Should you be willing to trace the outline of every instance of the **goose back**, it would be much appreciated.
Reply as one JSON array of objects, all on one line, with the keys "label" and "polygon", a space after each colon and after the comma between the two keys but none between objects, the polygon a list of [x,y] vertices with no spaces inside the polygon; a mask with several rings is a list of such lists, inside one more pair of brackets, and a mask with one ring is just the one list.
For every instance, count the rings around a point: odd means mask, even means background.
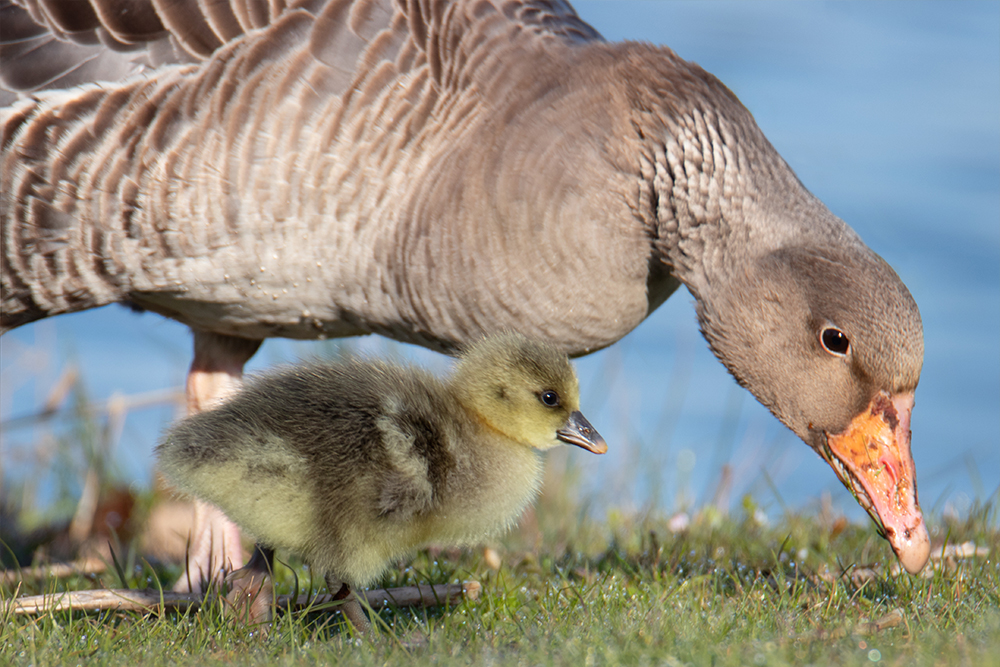
[{"label": "goose back", "polygon": [[[148,67],[119,83],[40,93],[4,111],[4,328],[41,317],[126,300],[205,330],[255,338],[278,336],[309,338],[376,332],[446,350],[487,330],[515,326],[580,353],[610,344],[638,324],[651,309],[647,295],[650,220],[639,220],[640,203],[621,194],[637,187],[636,161],[612,137],[628,135],[629,117],[606,107],[609,95],[623,111],[628,104],[613,84],[613,54],[567,7],[532,23],[531,2],[503,11],[487,3],[395,7],[388,3],[355,2],[287,10],[205,52],[182,40],[182,55],[201,62]],[[591,316],[571,319],[556,306],[580,312]],[[583,291],[576,277],[583,274],[593,278]],[[165,31],[147,30],[159,45]]]}]

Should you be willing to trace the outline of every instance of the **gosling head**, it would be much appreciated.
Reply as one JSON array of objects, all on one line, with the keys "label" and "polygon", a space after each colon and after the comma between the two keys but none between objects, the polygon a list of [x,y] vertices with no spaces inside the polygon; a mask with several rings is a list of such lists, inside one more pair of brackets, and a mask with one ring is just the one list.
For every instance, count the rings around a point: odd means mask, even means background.
[{"label": "gosling head", "polygon": [[561,444],[572,444],[601,455],[607,451],[607,443],[579,411],[579,385],[567,355],[554,346],[529,339],[512,331],[482,339],[469,347],[461,354],[453,376],[452,385],[462,405],[491,428],[519,443],[544,451]]}]

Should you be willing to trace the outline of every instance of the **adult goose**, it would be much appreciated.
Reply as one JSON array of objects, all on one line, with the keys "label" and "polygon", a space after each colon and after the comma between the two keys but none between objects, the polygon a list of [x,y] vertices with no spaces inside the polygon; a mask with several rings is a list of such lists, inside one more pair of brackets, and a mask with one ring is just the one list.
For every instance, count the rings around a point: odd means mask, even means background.
[{"label": "adult goose", "polygon": [[[237,387],[242,366],[265,337],[318,338],[376,333],[447,352],[490,331],[512,328],[579,356],[610,345],[629,332],[683,283],[694,296],[701,328],[711,348],[733,376],[824,459],[864,506],[909,572],[922,569],[930,543],[917,498],[909,422],[924,351],[917,305],[894,271],[800,183],[735,96],[716,78],[665,48],[638,43],[608,44],[565,3],[553,0],[340,0],[120,1],[2,0],[4,86],[23,94],[0,114],[2,128],[3,330],[66,312],[122,301],[185,322],[195,331],[195,354],[188,383],[189,409],[198,411]],[[207,575],[210,555],[234,551],[238,534],[213,509],[201,506],[189,580]]]}]

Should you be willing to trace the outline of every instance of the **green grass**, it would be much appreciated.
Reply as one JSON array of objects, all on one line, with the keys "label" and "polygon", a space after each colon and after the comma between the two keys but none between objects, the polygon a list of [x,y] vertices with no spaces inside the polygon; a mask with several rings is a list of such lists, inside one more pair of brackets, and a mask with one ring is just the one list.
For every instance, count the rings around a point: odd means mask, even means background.
[{"label": "green grass", "polygon": [[[868,525],[846,525],[816,516],[789,516],[773,527],[760,526],[748,517],[722,517],[706,511],[682,534],[669,533],[664,518],[613,517],[608,523],[596,523],[565,512],[564,499],[542,501],[529,530],[519,530],[504,541],[504,567],[495,572],[484,565],[478,551],[424,552],[385,577],[386,586],[477,580],[483,583],[482,598],[445,610],[394,610],[379,613],[374,641],[354,636],[334,612],[281,614],[268,627],[249,629],[233,623],[216,604],[194,612],[170,612],[161,616],[132,613],[57,613],[0,619],[0,664],[69,665],[245,664],[440,665],[872,665],[1000,665],[1000,537],[991,505],[978,507],[963,521],[935,521],[936,544],[972,541],[991,550],[987,557],[947,561],[929,579],[891,573],[892,553]],[[125,548],[120,560],[126,585],[142,588],[172,582],[178,567],[151,567]],[[123,586],[114,568],[99,577],[23,582],[20,594]],[[278,592],[309,585],[308,568],[279,568]],[[875,632],[867,625],[898,609],[902,612],[899,625]],[[819,576],[827,572],[869,568],[870,578]],[[6,600],[15,592],[9,587],[0,590]]]},{"label": "green grass", "polygon": [[[989,550],[987,557],[941,560],[931,577],[913,577],[893,571],[894,556],[871,524],[849,524],[829,512],[786,515],[771,526],[757,523],[752,499],[745,500],[740,514],[726,516],[709,507],[694,516],[688,529],[675,535],[668,528],[668,517],[649,512],[632,514],[612,510],[598,521],[578,493],[574,470],[550,460],[546,491],[533,512],[502,543],[503,567],[497,572],[486,566],[478,549],[423,552],[389,572],[382,584],[391,586],[476,580],[484,584],[481,599],[448,609],[383,611],[377,615],[374,639],[356,637],[332,612],[281,614],[267,627],[246,628],[225,615],[217,602],[196,611],[145,615],[133,612],[61,612],[19,617],[0,610],[0,665],[567,665],[586,667],[593,665],[1000,665],[1000,538],[995,495],[960,519],[937,516],[929,520],[935,549],[970,541]],[[148,563],[133,542],[116,547],[116,563],[101,575],[0,584],[0,599],[68,590],[169,587],[180,574],[179,564]],[[85,415],[57,450],[56,463],[39,468],[77,481],[88,468],[100,471],[104,487],[111,487],[113,444],[103,441],[113,429],[96,429]],[[76,494],[67,488],[47,511],[21,505],[0,516],[0,535],[17,520],[26,531],[72,514]],[[310,586],[309,569],[294,561],[277,569],[277,593],[289,593]],[[891,615],[899,622],[876,632],[870,624]],[[137,499],[139,521],[154,498],[149,494]],[[8,498],[30,497],[7,488]]]}]

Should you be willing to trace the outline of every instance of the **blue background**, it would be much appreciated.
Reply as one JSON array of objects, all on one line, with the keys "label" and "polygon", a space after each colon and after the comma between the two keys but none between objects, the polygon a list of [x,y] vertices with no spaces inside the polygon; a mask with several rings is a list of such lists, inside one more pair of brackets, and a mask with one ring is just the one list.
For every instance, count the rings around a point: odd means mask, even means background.
[{"label": "blue background", "polygon": [[[609,40],[632,39],[667,45],[722,79],[753,113],[766,135],[806,185],[895,268],[920,305],[925,327],[925,364],[912,422],[920,495],[925,511],[964,513],[972,500],[989,498],[1000,486],[1000,44],[1000,2],[715,2],[576,2],[577,11]],[[578,361],[585,412],[612,447],[605,458],[561,451],[549,463],[576,471],[597,507],[682,509],[713,500],[722,463],[734,471],[727,503],[750,491],[771,514],[785,507],[811,507],[827,492],[835,507],[858,519],[864,515],[825,464],[735,383],[712,356],[697,331],[690,295],[681,290],[635,331],[614,347]],[[78,365],[88,398],[99,405],[116,394],[134,394],[181,386],[190,358],[190,332],[181,325],[152,314],[137,315],[117,306],[42,321],[0,338],[0,419],[39,411],[54,381],[69,363]],[[0,463],[5,481],[29,481],[30,501],[45,504],[54,496],[53,442],[74,437],[65,418],[38,428],[5,427],[0,442]],[[151,482],[152,446],[179,408],[168,404],[130,412],[113,444],[118,474],[138,485]],[[255,369],[321,352],[324,344],[268,340],[249,367]],[[411,357],[433,368],[448,368],[444,357],[370,337],[351,344],[362,351]],[[80,480],[62,480],[71,491]]]}]

